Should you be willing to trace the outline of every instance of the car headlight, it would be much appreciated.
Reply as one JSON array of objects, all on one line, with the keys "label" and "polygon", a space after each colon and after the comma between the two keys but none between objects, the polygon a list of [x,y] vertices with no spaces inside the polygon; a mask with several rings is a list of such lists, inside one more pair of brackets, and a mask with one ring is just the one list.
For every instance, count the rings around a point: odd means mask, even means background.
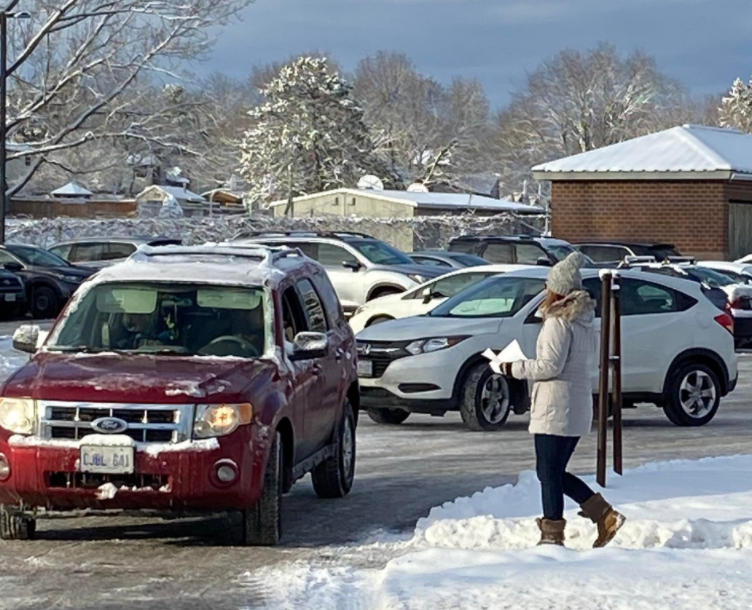
[{"label": "car headlight", "polygon": [[0,398],[0,427],[16,434],[25,435],[30,435],[33,433],[36,416],[35,404],[33,400],[20,398]]},{"label": "car headlight", "polygon": [[420,274],[407,274],[407,278],[408,277],[413,281],[419,284],[422,284],[426,282],[428,278]]},{"label": "car headlight", "polygon": [[194,423],[194,438],[208,438],[228,435],[235,431],[240,425],[251,423],[253,409],[251,404],[246,403],[242,404],[232,404],[198,405]]},{"label": "car headlight", "polygon": [[441,337],[415,340],[405,347],[406,351],[413,355],[416,355],[433,352],[449,348],[468,338],[467,336],[455,336],[451,337]]}]

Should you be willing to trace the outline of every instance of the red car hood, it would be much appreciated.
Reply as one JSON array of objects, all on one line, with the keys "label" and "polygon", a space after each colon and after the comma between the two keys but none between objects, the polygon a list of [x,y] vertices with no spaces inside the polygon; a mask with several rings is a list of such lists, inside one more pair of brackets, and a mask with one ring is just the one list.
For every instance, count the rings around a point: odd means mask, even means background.
[{"label": "red car hood", "polygon": [[170,404],[234,402],[247,402],[254,394],[254,386],[267,386],[277,374],[277,367],[270,361],[221,358],[181,357],[105,354],[94,355],[78,354],[57,354],[41,352],[6,381],[2,395],[47,400],[97,402]]}]

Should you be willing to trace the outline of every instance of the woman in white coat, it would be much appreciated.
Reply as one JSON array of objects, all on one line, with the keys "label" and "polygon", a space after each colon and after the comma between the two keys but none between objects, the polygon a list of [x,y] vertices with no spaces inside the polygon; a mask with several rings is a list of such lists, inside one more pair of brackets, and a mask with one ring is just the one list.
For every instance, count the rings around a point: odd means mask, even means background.
[{"label": "woman in white coat", "polygon": [[566,470],[580,438],[590,433],[593,417],[592,376],[596,370],[597,336],[594,326],[594,312],[596,303],[583,288],[580,270],[586,259],[579,253],[573,253],[551,269],[547,279],[547,296],[541,308],[544,320],[537,344],[537,358],[505,365],[504,373],[518,379],[531,379],[535,382],[532,390],[530,432],[534,435],[537,473],[542,489],[543,518],[537,520],[541,533],[540,544],[563,545],[566,522],[563,518],[564,496],[570,497],[582,507],[581,515],[591,519],[598,526],[598,537],[593,547],[602,547],[610,542],[624,522],[624,517],[615,511],[600,494],[596,494],[580,479]]}]

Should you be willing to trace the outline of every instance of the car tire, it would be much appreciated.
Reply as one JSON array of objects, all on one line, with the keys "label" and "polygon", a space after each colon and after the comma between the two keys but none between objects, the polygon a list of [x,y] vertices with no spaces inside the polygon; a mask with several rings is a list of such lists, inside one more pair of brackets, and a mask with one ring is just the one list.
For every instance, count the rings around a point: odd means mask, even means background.
[{"label": "car tire", "polygon": [[59,300],[55,291],[51,288],[47,286],[39,286],[37,287],[32,287],[30,291],[30,307],[32,315],[35,319],[47,319],[54,318],[59,312]]},{"label": "car tire", "polygon": [[35,537],[36,529],[36,520],[22,515],[13,508],[5,505],[0,505],[0,539],[5,540],[31,540]]},{"label": "car tire", "polygon": [[338,428],[335,453],[312,470],[312,479],[314,490],[320,498],[342,498],[349,493],[353,486],[356,455],[356,426],[354,414],[350,402],[346,401],[344,407],[342,419]]},{"label": "car tire", "polygon": [[410,412],[400,409],[378,408],[370,408],[366,410],[369,418],[376,423],[384,425],[398,425],[402,423],[410,416]]},{"label": "car tire", "polygon": [[394,320],[394,318],[390,316],[381,315],[383,316],[377,316],[369,320],[365,326],[365,327],[369,327],[373,326]]},{"label": "car tire", "polygon": [[667,394],[663,412],[674,425],[685,427],[693,427],[702,426],[710,422],[715,416],[719,407],[721,395],[721,386],[717,375],[710,367],[698,362],[688,362],[678,366],[671,376],[667,385]]},{"label": "car tire", "polygon": [[477,431],[492,431],[497,430],[504,426],[512,409],[511,393],[508,380],[503,376],[494,374],[488,364],[481,363],[471,368],[464,383],[461,396],[460,413],[463,421],[470,430]]},{"label": "car tire", "polygon": [[264,486],[261,496],[254,506],[242,512],[244,540],[245,546],[275,546],[279,541],[282,534],[282,522],[281,513],[284,478],[284,454],[281,434],[277,431],[275,440],[270,449],[264,476]]}]

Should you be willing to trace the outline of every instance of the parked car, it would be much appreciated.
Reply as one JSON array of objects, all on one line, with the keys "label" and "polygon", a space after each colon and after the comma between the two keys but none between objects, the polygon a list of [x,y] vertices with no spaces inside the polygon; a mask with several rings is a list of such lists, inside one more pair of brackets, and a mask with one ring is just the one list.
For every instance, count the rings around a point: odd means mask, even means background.
[{"label": "parked car", "polygon": [[448,298],[452,297],[467,288],[491,276],[534,267],[521,265],[488,265],[468,268],[444,275],[403,293],[384,296],[370,301],[359,308],[350,320],[350,326],[356,334],[367,327],[396,319],[426,314]]},{"label": "parked car", "polygon": [[160,237],[150,237],[122,238],[116,237],[114,238],[88,238],[65,241],[56,244],[49,249],[50,252],[75,265],[98,269],[123,261],[132,255],[140,246],[145,245],[153,247],[171,245],[181,245],[182,240]]},{"label": "parked car", "polygon": [[40,319],[54,318],[59,312],[81,283],[92,274],[94,270],[78,268],[57,256],[41,248],[28,245],[5,244],[0,246],[0,265],[19,276],[23,280],[26,289],[28,305],[33,316]]},{"label": "parked car", "polygon": [[416,265],[406,254],[382,241],[361,233],[320,233],[291,232],[287,233],[258,233],[238,237],[231,243],[238,244],[260,243],[270,245],[284,245],[298,248],[325,267],[346,313],[351,314],[359,307],[370,300],[387,295],[401,293],[443,274],[442,269],[431,266]]},{"label": "parked car", "polygon": [[417,264],[441,267],[445,273],[452,269],[460,269],[490,264],[490,262],[478,256],[459,252],[454,252],[438,250],[427,250],[409,253],[408,256]]},{"label": "parked car", "polygon": [[670,259],[662,263],[652,262],[636,262],[631,265],[632,268],[638,268],[646,272],[685,279],[702,284],[706,296],[720,309],[728,311],[734,319],[733,331],[736,347],[742,348],[752,344],[752,287],[746,277],[733,272],[710,268],[705,266],[695,265],[692,259],[686,259],[684,263],[679,259]]},{"label": "parked car", "polygon": [[36,509],[235,510],[242,512],[242,533],[237,542],[252,545],[274,545],[281,536],[281,495],[309,471],[317,494],[325,499],[346,496],[354,479],[356,422],[359,399],[354,338],[323,268],[294,249],[222,248],[205,246],[175,249],[144,248],[127,263],[105,269],[79,289],[76,307],[67,307],[37,352],[38,327],[21,327],[14,337],[14,347],[35,355],[0,387],[0,537],[8,540],[34,536]]},{"label": "parked car", "polygon": [[727,274],[731,273],[740,280],[740,283],[748,283],[752,284],[752,263],[745,263],[721,261],[699,261],[695,263],[699,266],[718,270]]},{"label": "parked car", "polygon": [[[459,411],[465,424],[472,430],[496,430],[503,426],[511,412],[521,414],[529,409],[529,383],[494,374],[482,353],[488,348],[499,351],[517,339],[527,357],[534,357],[541,324],[538,309],[545,296],[544,288],[548,269],[538,268],[491,277],[457,294],[424,316],[393,321],[364,329],[357,337],[362,403],[371,418],[380,423],[399,424],[413,412],[442,415],[448,411]],[[622,381],[625,407],[648,401],[662,407],[667,417],[678,426],[701,426],[712,420],[718,410],[720,398],[733,390],[737,382],[737,363],[732,333],[733,319],[710,302],[699,283],[632,270],[621,271],[622,335]],[[600,298],[600,281],[597,270],[583,270],[584,285],[596,298]],[[597,364],[593,371],[593,391],[597,392]],[[600,304],[595,323],[600,325]]]},{"label": "parked car", "polygon": [[639,243],[615,241],[590,241],[576,244],[573,246],[596,263],[603,263],[615,265],[624,261],[626,257],[639,256],[637,257],[652,256],[659,262],[671,257],[681,256],[673,245],[660,243]]},{"label": "parked car", "polygon": [[571,244],[563,240],[546,237],[522,236],[501,236],[467,235],[450,240],[449,251],[477,255],[494,264],[515,264],[551,266],[563,259],[574,250]]},{"label": "parked car", "polygon": [[23,282],[20,277],[0,267],[0,319],[7,319],[16,317],[26,312],[27,302],[26,294]]}]

